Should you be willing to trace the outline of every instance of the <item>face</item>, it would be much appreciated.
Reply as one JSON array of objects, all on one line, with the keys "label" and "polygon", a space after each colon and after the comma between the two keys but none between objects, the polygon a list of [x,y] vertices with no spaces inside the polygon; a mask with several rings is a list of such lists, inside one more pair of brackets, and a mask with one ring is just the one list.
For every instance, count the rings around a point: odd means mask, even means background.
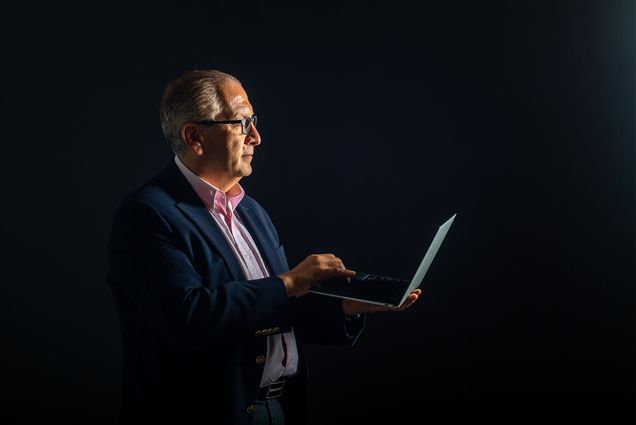
[{"label": "face", "polygon": [[[261,141],[260,134],[253,124],[248,134],[242,134],[241,124],[222,124],[211,126],[201,127],[200,130],[204,136],[203,153],[200,159],[208,170],[222,180],[230,180],[239,179],[252,173],[252,162],[255,146],[259,145]],[[229,120],[246,118],[253,116],[253,109],[244,90],[241,85],[235,82],[226,82],[221,87],[221,94],[227,107],[228,111],[215,119],[220,120]]]}]

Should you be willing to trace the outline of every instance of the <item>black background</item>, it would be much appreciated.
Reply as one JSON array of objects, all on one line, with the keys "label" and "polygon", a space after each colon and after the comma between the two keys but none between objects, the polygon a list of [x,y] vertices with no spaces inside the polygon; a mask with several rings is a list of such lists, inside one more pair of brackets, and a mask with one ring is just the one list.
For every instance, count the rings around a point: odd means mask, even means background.
[{"label": "black background", "polygon": [[1,298],[3,414],[12,423],[53,423],[115,424],[120,394],[121,344],[115,307],[105,280],[107,239],[112,215],[123,195],[159,171],[172,157],[159,128],[158,105],[164,85],[179,72],[194,67],[213,67],[236,75],[243,83],[257,112],[263,141],[255,154],[253,175],[241,184],[268,209],[285,245],[292,266],[313,252],[335,252],[352,269],[409,277],[439,225],[454,213],[458,215],[422,287],[422,300],[406,312],[369,316],[367,329],[354,348],[308,347],[314,424],[366,423],[381,420],[434,424],[463,423],[629,424],[634,422],[635,74],[635,4],[626,1],[428,2],[417,7],[407,2],[261,3],[121,4],[26,4],[2,12],[2,183],[3,294]]}]

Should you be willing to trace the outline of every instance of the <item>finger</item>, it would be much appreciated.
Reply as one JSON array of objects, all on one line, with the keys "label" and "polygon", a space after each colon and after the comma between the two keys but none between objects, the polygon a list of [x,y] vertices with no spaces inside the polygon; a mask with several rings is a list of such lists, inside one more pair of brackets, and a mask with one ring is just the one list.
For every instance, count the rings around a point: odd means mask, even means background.
[{"label": "finger", "polygon": [[348,278],[354,277],[356,274],[356,272],[355,271],[344,268],[339,268],[338,267],[337,272]]},{"label": "finger", "polygon": [[414,293],[411,293],[407,298],[403,304],[399,307],[400,312],[401,311],[407,308],[411,305],[418,299],[418,295]]},{"label": "finger", "polygon": [[411,305],[413,303],[411,303],[407,301],[397,308],[397,311],[403,311]]},{"label": "finger", "polygon": [[349,270],[345,268],[335,267],[329,267],[323,270],[323,274],[327,277],[339,277],[348,278],[356,276],[356,272],[352,270]]},{"label": "finger", "polygon": [[337,272],[335,273],[346,271],[347,269],[340,266],[339,264],[335,263],[330,263],[328,264],[323,264],[320,268],[326,272]]},{"label": "finger", "polygon": [[327,262],[327,264],[333,267],[337,267],[339,268],[346,269],[346,268],[341,260],[341,259],[337,258],[332,259]]},{"label": "finger", "polygon": [[363,313],[374,313],[386,311],[394,309],[391,307],[387,307],[375,304],[368,303],[356,301],[352,301],[354,304],[358,312]]},{"label": "finger", "polygon": [[368,312],[370,313],[374,313],[388,311],[396,309],[394,307],[390,307],[382,306],[374,304],[369,304],[369,308]]},{"label": "finger", "polygon": [[307,258],[311,258],[311,259],[314,263],[321,264],[327,263],[331,261],[336,258],[338,258],[332,253],[325,253],[321,254],[312,254]]}]

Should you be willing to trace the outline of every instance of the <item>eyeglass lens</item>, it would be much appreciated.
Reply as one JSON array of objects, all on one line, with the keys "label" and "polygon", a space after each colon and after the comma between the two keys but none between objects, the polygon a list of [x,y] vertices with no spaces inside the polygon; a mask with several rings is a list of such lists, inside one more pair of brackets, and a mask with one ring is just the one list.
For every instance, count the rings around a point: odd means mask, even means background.
[{"label": "eyeglass lens", "polygon": [[243,134],[248,134],[250,130],[252,125],[256,126],[257,120],[256,114],[251,117],[243,118],[242,121],[242,128]]}]

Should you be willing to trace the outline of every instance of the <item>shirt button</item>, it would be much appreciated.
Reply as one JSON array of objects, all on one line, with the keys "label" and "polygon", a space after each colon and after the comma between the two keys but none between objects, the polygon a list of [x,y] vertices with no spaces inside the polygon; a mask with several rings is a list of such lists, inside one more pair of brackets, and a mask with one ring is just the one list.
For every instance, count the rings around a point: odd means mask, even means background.
[{"label": "shirt button", "polygon": [[246,409],[246,413],[251,414],[255,411],[255,405],[249,405]]},{"label": "shirt button", "polygon": [[265,357],[264,355],[260,355],[256,357],[256,363],[259,364],[263,364],[265,361]]}]

